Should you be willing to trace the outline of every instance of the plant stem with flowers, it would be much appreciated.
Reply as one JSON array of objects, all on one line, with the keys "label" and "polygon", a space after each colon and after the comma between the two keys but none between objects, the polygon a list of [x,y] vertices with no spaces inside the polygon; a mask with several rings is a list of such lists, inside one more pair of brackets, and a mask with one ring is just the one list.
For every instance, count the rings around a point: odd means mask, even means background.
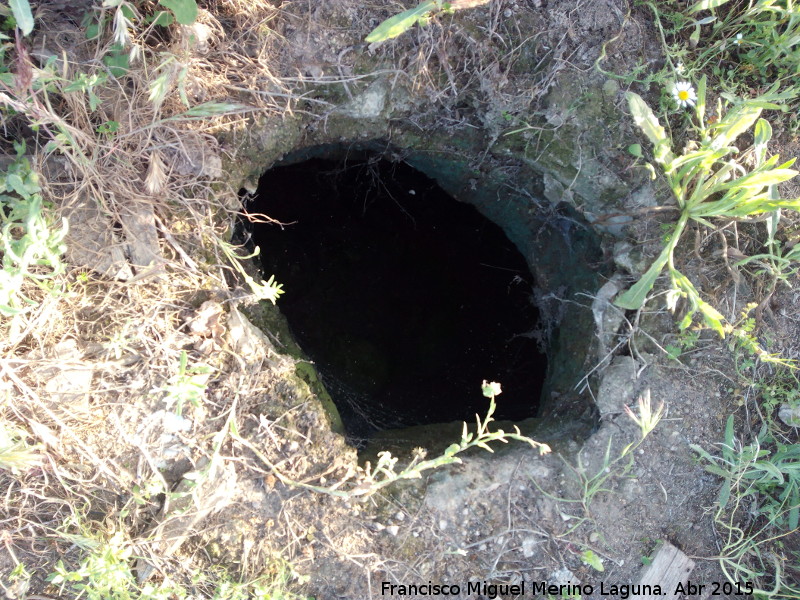
[{"label": "plant stem with flowers", "polygon": [[[373,466],[368,461],[364,468],[359,467],[355,470],[350,470],[342,480],[331,486],[321,486],[295,481],[283,473],[254,444],[240,436],[234,427],[230,432],[234,439],[252,451],[256,457],[264,463],[279,480],[286,485],[345,499],[369,497],[381,489],[400,480],[421,478],[422,472],[450,464],[462,462],[458,455],[473,447],[479,447],[490,452],[495,452],[488,444],[495,441],[507,443],[511,440],[525,442],[542,455],[549,453],[551,449],[547,444],[541,443],[521,434],[519,429],[516,425],[513,432],[506,432],[501,429],[494,431],[488,430],[496,408],[495,398],[502,392],[500,383],[483,380],[482,394],[489,399],[489,407],[485,419],[476,416],[476,432],[470,432],[465,421],[463,428],[461,442],[449,445],[440,456],[426,460],[426,451],[420,447],[414,450],[411,462],[399,472],[396,468],[399,458],[393,457],[389,451],[378,452],[378,462]],[[353,483],[352,478],[356,484],[348,489],[340,489],[347,482]]]}]

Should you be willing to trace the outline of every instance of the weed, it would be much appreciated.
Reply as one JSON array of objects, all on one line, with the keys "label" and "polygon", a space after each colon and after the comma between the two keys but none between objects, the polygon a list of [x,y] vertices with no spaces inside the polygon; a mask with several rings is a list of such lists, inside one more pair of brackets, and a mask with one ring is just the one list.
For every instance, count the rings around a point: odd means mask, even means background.
[{"label": "weed", "polygon": [[34,20],[30,5],[29,0],[12,0],[10,3],[10,7],[16,24],[25,36],[29,35],[32,31],[34,26]]},{"label": "weed", "polygon": [[700,338],[700,331],[696,330],[683,330],[678,336],[676,343],[668,344],[665,345],[665,349],[669,358],[673,360],[678,360],[681,355],[695,348]]},{"label": "weed", "polygon": [[119,530],[106,537],[95,534],[82,534],[82,543],[86,550],[78,565],[73,567],[66,566],[63,560],[59,560],[48,579],[51,584],[58,587],[60,597],[68,590],[90,600],[168,600],[174,598],[186,598],[192,589],[203,590],[207,596],[217,600],[236,600],[281,598],[292,600],[303,598],[290,590],[304,580],[287,563],[279,558],[273,559],[264,575],[248,581],[236,581],[227,570],[217,567],[205,572],[195,571],[190,588],[185,584],[175,582],[166,577],[159,583],[149,583],[139,584],[130,564],[134,558],[134,546]]},{"label": "weed", "polygon": [[[712,65],[713,74],[732,83],[738,78],[757,87],[777,84],[786,88],[794,98],[800,90],[795,84],[796,78],[796,66],[800,60],[800,9],[791,2],[751,2],[728,6],[730,0],[700,0],[692,4],[687,15],[694,17],[707,11],[710,15],[683,26],[694,29],[691,39],[698,47],[696,62],[702,65]],[[712,39],[713,43],[699,44],[703,27],[708,29],[704,37]]]},{"label": "weed", "polygon": [[[672,289],[667,293],[667,307],[674,311],[680,298],[688,301],[687,312],[679,324],[683,331],[692,324],[693,316],[699,312],[705,325],[723,336],[732,329],[720,312],[702,298],[692,282],[676,268],[674,260],[675,249],[689,221],[711,226],[709,219],[719,217],[737,219],[785,209],[800,210],[800,199],[782,200],[777,196],[776,185],[794,177],[798,173],[791,169],[794,159],[778,164],[779,156],[766,157],[766,145],[773,134],[769,123],[759,117],[764,108],[778,108],[774,101],[781,99],[774,95],[767,95],[734,104],[716,123],[710,124],[705,120],[706,98],[706,78],[702,77],[697,90],[695,111],[699,141],[692,143],[682,155],[677,156],[673,153],[671,140],[653,112],[641,97],[634,93],[628,93],[628,101],[634,120],[653,145],[654,161],[661,166],[677,205],[678,221],[674,224],[665,248],[638,282],[614,302],[622,308],[637,310],[642,307],[662,270],[667,267]],[[731,156],[740,152],[732,143],[755,124],[755,140],[751,148],[736,159]],[[742,162],[745,156],[751,156],[755,166],[749,173]]]},{"label": "weed", "polygon": [[[641,2],[651,9],[667,59],[667,64],[662,70],[644,77],[633,73],[628,78],[635,77],[647,87],[654,82],[663,83],[674,74],[693,77],[703,73],[709,76],[715,87],[728,96],[753,97],[765,89],[781,93],[790,106],[795,109],[800,91],[796,78],[796,66],[800,57],[800,8],[794,2],[764,1],[732,2],[728,0],[698,0],[687,3],[669,0],[664,2]],[[796,110],[786,113],[793,123],[797,124]],[[603,53],[598,62],[606,57]]]},{"label": "weed", "polygon": [[516,425],[513,433],[501,430],[489,431],[488,426],[494,420],[493,415],[496,409],[495,397],[502,392],[500,383],[484,381],[482,387],[483,394],[490,402],[486,417],[482,420],[476,415],[477,428],[475,432],[470,432],[464,422],[461,441],[450,445],[438,458],[425,460],[425,449],[416,448],[411,462],[399,472],[397,468],[398,458],[385,451],[378,454],[378,461],[373,467],[368,461],[365,468],[358,468],[357,484],[350,489],[339,489],[345,482],[340,482],[330,487],[317,486],[295,481],[285,475],[259,450],[250,442],[240,437],[235,430],[231,431],[232,437],[250,449],[274,474],[285,485],[302,488],[340,498],[369,497],[384,488],[398,481],[409,479],[419,479],[425,471],[460,462],[458,455],[476,446],[493,453],[489,443],[495,441],[506,443],[510,440],[525,442],[542,454],[550,453],[550,447],[522,435]]},{"label": "weed", "polygon": [[[723,533],[724,543],[719,557],[721,568],[731,582],[744,581],[756,584],[755,597],[767,597],[800,598],[800,588],[793,587],[784,573],[783,561],[793,558],[777,556],[776,551],[780,549],[780,538],[797,529],[800,519],[800,445],[780,443],[766,426],[750,444],[743,444],[734,436],[734,422],[732,414],[728,419],[719,455],[713,455],[697,444],[690,445],[705,464],[706,470],[722,478],[714,521]],[[772,590],[765,587],[772,580]]]},{"label": "weed", "polygon": [[600,572],[604,572],[604,567],[602,559],[593,551],[590,549],[586,549],[580,553],[580,557],[581,561],[591,567],[596,571]]},{"label": "weed", "polygon": [[612,458],[611,452],[613,436],[609,438],[600,469],[593,475],[589,476],[579,453],[576,466],[567,464],[579,485],[578,499],[566,498],[553,496],[541,488],[536,481],[532,481],[537,488],[548,497],[560,502],[576,504],[580,504],[584,516],[577,519],[576,524],[570,529],[568,534],[575,530],[588,519],[592,520],[590,507],[594,499],[599,493],[612,491],[607,486],[608,481],[613,477],[624,476],[633,467],[633,452],[643,443],[646,438],[655,428],[665,413],[663,404],[653,411],[648,390],[638,400],[638,416],[633,410],[626,406],[626,413],[640,429],[640,435],[638,439],[626,445],[616,457]]},{"label": "weed", "polygon": [[254,295],[259,300],[268,300],[275,304],[280,295],[284,293],[282,285],[275,282],[274,275],[267,280],[260,283],[256,282],[245,270],[241,263],[244,260],[256,257],[261,252],[257,246],[255,251],[249,255],[245,256],[241,256],[236,253],[236,247],[231,244],[220,240],[219,243],[220,247],[232,266],[241,274]]},{"label": "weed", "polygon": [[212,371],[210,367],[203,365],[188,367],[188,355],[185,350],[181,352],[178,374],[170,379],[167,385],[163,390],[166,394],[164,401],[168,410],[174,406],[174,412],[178,417],[182,415],[184,403],[188,401],[195,407],[199,406],[205,392],[209,376]]},{"label": "weed", "polygon": [[423,26],[428,24],[435,15],[442,14],[447,14],[462,8],[469,8],[488,3],[489,0],[423,0],[418,6],[395,15],[379,24],[364,40],[369,43],[379,43],[400,36],[417,24]]},{"label": "weed", "polygon": [[774,453],[762,447],[765,442],[775,442],[764,434],[750,444],[743,445],[734,440],[733,418],[732,414],[727,421],[724,442],[720,445],[721,456],[713,456],[697,444],[690,445],[707,463],[706,470],[724,478],[717,502],[723,510],[728,504],[733,486],[737,488],[739,499],[750,498],[757,501],[751,506],[751,512],[755,517],[764,516],[776,525],[796,529],[800,523],[800,445],[776,444]]},{"label": "weed", "polygon": [[0,273],[0,315],[11,316],[24,311],[26,306],[34,306],[38,303],[22,293],[22,289],[28,281],[49,292],[59,292],[60,286],[48,284],[65,270],[60,255],[66,250],[63,241],[69,227],[65,218],[60,226],[56,226],[50,212],[43,201],[38,175],[32,170],[28,159],[23,157],[25,144],[16,144],[17,157],[5,173],[0,173],[0,249],[2,253],[2,269]]}]

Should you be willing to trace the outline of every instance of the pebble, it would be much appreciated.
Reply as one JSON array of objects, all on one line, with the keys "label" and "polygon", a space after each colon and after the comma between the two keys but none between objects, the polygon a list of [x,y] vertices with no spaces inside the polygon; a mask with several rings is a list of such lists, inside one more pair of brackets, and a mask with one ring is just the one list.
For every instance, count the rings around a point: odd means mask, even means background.
[{"label": "pebble", "polygon": [[505,18],[510,18],[513,14],[512,10],[508,9],[505,9],[503,14]]}]

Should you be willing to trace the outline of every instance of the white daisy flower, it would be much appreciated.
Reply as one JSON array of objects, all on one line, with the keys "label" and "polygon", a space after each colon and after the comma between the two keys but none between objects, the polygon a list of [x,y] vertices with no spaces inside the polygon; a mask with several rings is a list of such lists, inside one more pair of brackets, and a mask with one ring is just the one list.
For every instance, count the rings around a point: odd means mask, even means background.
[{"label": "white daisy flower", "polygon": [[697,98],[695,90],[690,82],[682,81],[675,84],[672,90],[672,95],[679,107],[694,106]]},{"label": "white daisy flower", "polygon": [[738,33],[735,38],[733,42],[735,45],[740,46],[744,43],[743,36],[741,33]]}]

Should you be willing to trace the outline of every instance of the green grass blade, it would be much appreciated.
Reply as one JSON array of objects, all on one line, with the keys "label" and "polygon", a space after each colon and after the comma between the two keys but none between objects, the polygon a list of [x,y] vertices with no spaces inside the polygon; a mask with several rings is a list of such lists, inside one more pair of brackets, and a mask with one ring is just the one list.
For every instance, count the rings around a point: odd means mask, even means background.
[{"label": "green grass blade", "polygon": [[703,75],[698,84],[697,89],[696,112],[698,121],[703,127],[705,113],[706,101],[707,76]]},{"label": "green grass blade", "polygon": [[725,443],[723,447],[723,456],[729,460],[734,456],[732,450],[734,443],[734,418],[732,414],[727,418],[725,433],[724,437]]},{"label": "green grass blade", "polygon": [[712,306],[701,298],[700,294],[690,280],[684,275],[675,269],[671,267],[670,275],[674,289],[680,290],[687,299],[690,304],[685,316],[679,326],[682,330],[687,328],[692,322],[692,318],[695,313],[700,312],[704,322],[707,326],[717,332],[721,338],[725,338],[724,316]]},{"label": "green grass blade", "polygon": [[658,277],[669,259],[670,254],[672,250],[671,246],[667,246],[637,283],[616,299],[614,303],[618,307],[630,310],[637,310],[642,307],[649,293],[652,289]]},{"label": "green grass blade", "polygon": [[760,117],[757,122],[754,131],[754,148],[757,160],[757,165],[761,165],[764,161],[766,156],[767,144],[772,136],[772,128],[768,121]]},{"label": "green grass blade", "polygon": [[170,119],[175,119],[183,117],[189,117],[193,118],[202,117],[208,117],[231,114],[248,110],[251,108],[242,104],[234,103],[209,101],[191,108]]},{"label": "green grass blade", "polygon": [[365,38],[366,42],[371,43],[382,42],[396,37],[404,33],[421,20],[425,19],[436,6],[435,0],[425,0],[416,7],[405,11],[394,16],[384,21]]},{"label": "green grass blade", "polygon": [[787,181],[795,177],[799,173],[791,169],[782,169],[778,168],[762,172],[757,172],[740,178],[728,184],[723,184],[719,186],[720,190],[728,188],[761,188]]},{"label": "green grass blade", "polygon": [[654,146],[654,154],[656,161],[662,164],[671,164],[674,158],[670,148],[670,141],[663,127],[653,112],[643,99],[637,94],[629,91],[626,95],[631,113],[636,124],[648,138]]},{"label": "green grass blade", "polygon": [[754,196],[744,201],[740,200],[732,203],[735,206],[727,207],[721,207],[717,210],[704,210],[702,216],[720,216],[734,218],[745,218],[751,216],[770,212],[781,209],[800,211],[800,199],[784,200],[779,199],[777,200],[772,197],[769,191]]},{"label": "green grass blade", "polygon": [[729,500],[731,491],[729,479],[725,479],[720,490],[718,498],[719,507],[723,508],[726,506]]},{"label": "green grass blade", "polygon": [[689,11],[691,13],[697,12],[703,10],[712,9],[725,4],[731,0],[702,0],[696,3]]},{"label": "green grass blade", "polygon": [[717,150],[729,145],[752,126],[761,114],[763,108],[747,103],[740,106],[730,111],[723,119],[717,129],[718,133],[711,142],[711,148]]},{"label": "green grass blade", "polygon": [[9,0],[10,7],[17,25],[25,36],[30,34],[34,26],[34,20],[29,2],[29,0]]}]

